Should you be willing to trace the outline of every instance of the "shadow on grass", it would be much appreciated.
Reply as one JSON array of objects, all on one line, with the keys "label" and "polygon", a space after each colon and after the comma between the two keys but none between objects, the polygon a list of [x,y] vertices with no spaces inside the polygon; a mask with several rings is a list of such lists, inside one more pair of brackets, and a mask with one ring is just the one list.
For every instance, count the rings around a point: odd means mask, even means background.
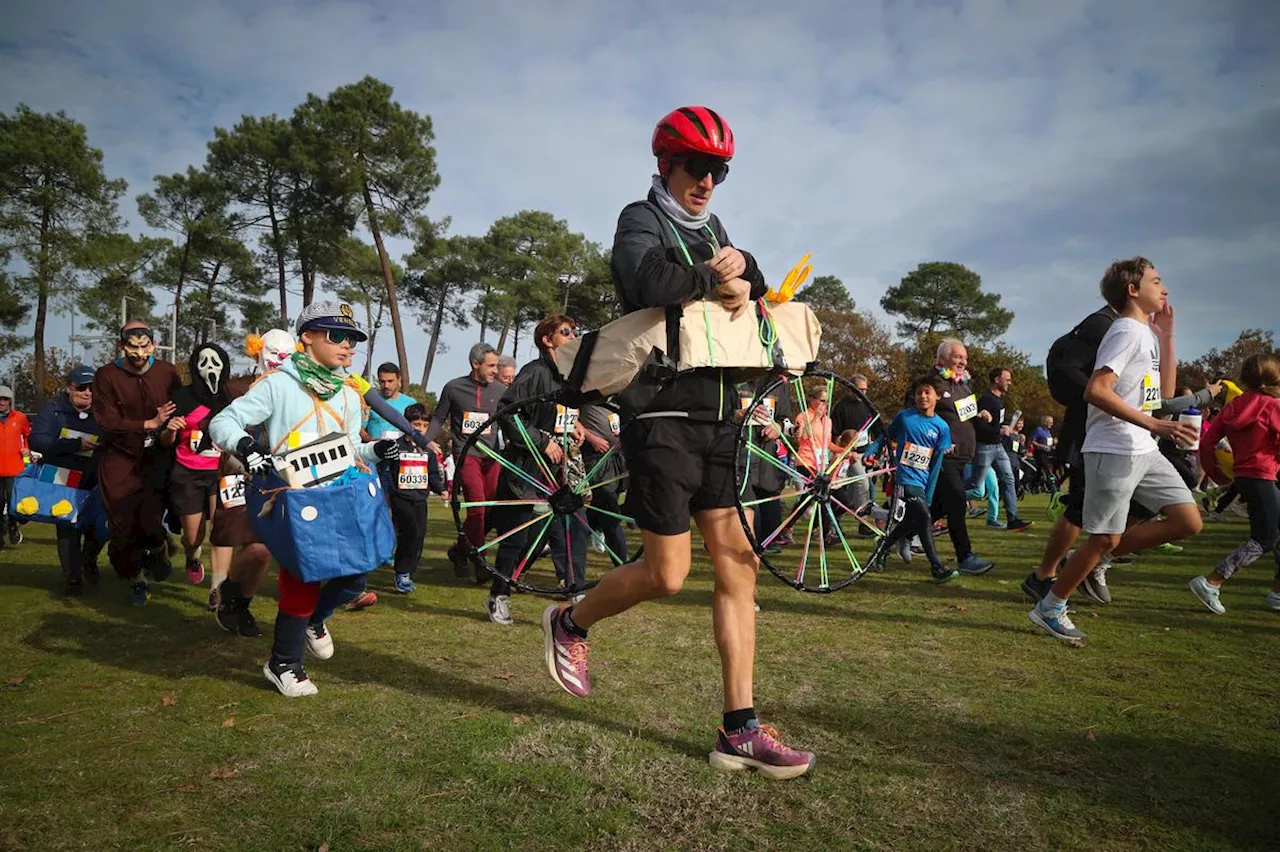
[{"label": "shadow on grass", "polygon": [[[1050,731],[984,724],[972,718],[953,714],[929,714],[909,705],[898,706],[890,719],[855,704],[788,705],[782,700],[776,709],[827,730],[855,732],[876,750],[903,756],[900,772],[918,774],[921,748],[927,748],[929,772],[936,773],[939,790],[963,791],[986,782],[1023,787],[1030,796],[1047,799],[1074,795],[1103,811],[1127,811],[1140,819],[1181,826],[1203,836],[1240,847],[1274,849],[1280,845],[1280,824],[1273,801],[1260,792],[1275,787],[1275,754],[1237,750],[1230,742],[1192,743],[1162,736],[1157,728],[1148,736],[1099,732],[1091,741],[1083,731]],[[1063,828],[1082,838],[1089,836],[1089,819]]]},{"label": "shadow on grass", "polygon": [[[271,690],[258,671],[268,652],[271,630],[266,623],[261,641],[211,634],[208,623],[177,629],[180,612],[169,607],[147,607],[151,620],[146,623],[93,619],[72,610],[44,615],[37,626],[22,639],[25,646],[44,653],[74,656],[98,665],[174,680],[187,676],[215,677],[261,690]],[[548,676],[546,691],[541,694],[523,694],[471,681],[406,658],[359,645],[343,643],[340,654],[323,664],[324,671],[340,678],[357,690],[361,684],[378,685],[409,693],[462,702],[512,715],[538,715],[587,724],[628,737],[641,736],[691,758],[705,758],[708,741],[676,738],[669,728],[610,718],[590,705],[567,698],[553,700],[546,694],[553,689]],[[533,657],[528,664],[541,666],[541,660]]]}]

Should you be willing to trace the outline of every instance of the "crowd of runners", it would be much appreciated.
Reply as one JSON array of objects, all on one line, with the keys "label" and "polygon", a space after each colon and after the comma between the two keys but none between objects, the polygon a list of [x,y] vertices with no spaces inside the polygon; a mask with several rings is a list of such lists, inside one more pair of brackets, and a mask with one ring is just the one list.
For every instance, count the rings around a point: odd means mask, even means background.
[{"label": "crowd of runners", "polygon": [[[336,532],[321,556],[325,571],[278,569],[278,607],[264,676],[286,697],[317,694],[303,658],[329,659],[336,648],[328,623],[336,609],[372,606],[367,573],[389,565],[398,594],[415,594],[430,505],[446,511],[451,499],[462,522],[447,557],[455,574],[490,586],[482,604],[494,625],[511,625],[510,600],[530,560],[549,559],[561,597],[542,612],[546,666],[555,683],[577,698],[591,694],[589,633],[637,604],[679,592],[691,568],[693,518],[714,568],[713,629],[722,664],[724,716],[709,757],[714,767],[788,778],[808,772],[816,758],[757,720],[753,690],[759,559],[810,548],[815,526],[786,488],[821,481],[843,460],[830,525],[819,524],[820,545],[851,552],[842,524],[874,543],[863,561],[870,572],[922,555],[934,582],[988,574],[995,565],[973,549],[967,523],[1018,534],[1033,526],[1018,505],[1026,492],[1050,493],[1052,525],[1042,561],[1022,582],[1034,626],[1059,640],[1085,641],[1068,614],[1073,594],[1110,604],[1109,567],[1140,551],[1175,547],[1232,504],[1245,506],[1249,537],[1210,572],[1190,580],[1190,593],[1209,610],[1222,614],[1221,587],[1235,572],[1266,555],[1280,561],[1280,358],[1253,355],[1238,375],[1194,391],[1177,386],[1173,305],[1155,265],[1139,256],[1110,264],[1101,280],[1102,305],[1052,345],[1047,366],[1050,388],[1066,412],[1060,426],[1047,417],[1028,433],[1008,368],[971,378],[963,340],[942,340],[934,367],[913,380],[899,411],[871,412],[867,376],[850,376],[848,386],[792,380],[796,393],[761,394],[769,379],[743,384],[725,367],[698,368],[666,378],[639,411],[598,398],[575,406],[556,397],[565,380],[555,353],[579,335],[572,316],[549,315],[533,330],[539,356],[521,366],[480,342],[468,352],[470,372],[440,387],[434,411],[405,393],[400,365],[383,363],[370,393],[347,373],[364,332],[344,302],[317,302],[305,307],[291,332],[280,328],[247,342],[253,373],[233,377],[231,355],[214,342],[190,352],[186,374],[156,356],[155,333],[137,320],[119,330],[119,357],[100,367],[75,366],[60,393],[31,418],[14,409],[12,390],[0,386],[0,548],[21,547],[24,523],[53,522],[66,595],[77,596],[99,580],[102,555],[141,607],[178,562],[191,584],[209,583],[208,607],[223,630],[245,637],[262,636],[252,605],[273,561],[329,524],[354,523],[354,537]],[[763,299],[768,288],[753,255],[735,245],[709,204],[736,150],[725,118],[705,107],[683,107],[660,120],[651,139],[657,167],[646,197],[621,210],[611,260],[620,314],[713,299],[737,315]],[[351,517],[335,518],[292,494],[352,487]],[[357,540],[389,516],[393,547],[357,547]],[[766,460],[742,479],[742,423],[749,422],[751,454]],[[1280,612],[1280,566],[1265,605]],[[588,578],[587,559],[607,559],[607,569]],[[943,554],[934,539],[943,529],[955,553]]]}]

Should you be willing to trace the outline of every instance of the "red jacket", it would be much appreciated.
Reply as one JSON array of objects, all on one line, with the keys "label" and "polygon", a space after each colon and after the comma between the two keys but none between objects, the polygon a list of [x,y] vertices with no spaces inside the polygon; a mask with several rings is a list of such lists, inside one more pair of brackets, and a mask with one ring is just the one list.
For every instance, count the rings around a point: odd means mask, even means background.
[{"label": "red jacket", "polygon": [[1280,470],[1280,400],[1254,391],[1247,391],[1226,406],[1210,424],[1200,443],[1200,457],[1203,468],[1216,480],[1221,477],[1215,453],[1216,446],[1223,437],[1227,437],[1232,449],[1235,476],[1268,480],[1274,480]]},{"label": "red jacket", "polygon": [[22,412],[11,409],[7,416],[0,420],[0,477],[15,477],[21,474],[26,466],[24,457],[27,453],[28,441],[31,429],[28,419]]}]

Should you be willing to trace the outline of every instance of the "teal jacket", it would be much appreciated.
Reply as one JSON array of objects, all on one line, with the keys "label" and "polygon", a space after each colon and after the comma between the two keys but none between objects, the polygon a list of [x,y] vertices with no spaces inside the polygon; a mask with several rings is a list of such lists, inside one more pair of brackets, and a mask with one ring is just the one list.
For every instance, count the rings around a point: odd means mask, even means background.
[{"label": "teal jacket", "polygon": [[356,390],[347,385],[323,404],[302,384],[291,361],[287,361],[258,381],[242,396],[232,402],[212,419],[208,428],[214,445],[233,452],[251,427],[261,425],[265,431],[265,446],[277,456],[288,450],[288,436],[291,431],[303,433],[313,439],[335,432],[346,432],[358,457],[373,467],[377,462],[372,443],[361,442],[360,431],[363,415],[361,398]]}]

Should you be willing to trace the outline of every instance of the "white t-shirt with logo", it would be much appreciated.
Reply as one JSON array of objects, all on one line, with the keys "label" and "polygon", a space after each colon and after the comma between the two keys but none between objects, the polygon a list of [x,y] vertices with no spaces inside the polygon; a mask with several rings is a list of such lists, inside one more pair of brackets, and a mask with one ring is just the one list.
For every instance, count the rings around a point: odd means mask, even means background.
[{"label": "white t-shirt with logo", "polygon": [[[1114,322],[1099,345],[1094,370],[1109,369],[1118,377],[1113,390],[1124,402],[1136,409],[1149,412],[1160,408],[1160,355],[1158,341],[1148,324],[1131,318],[1121,317]],[[1082,451],[1136,456],[1157,451],[1157,438],[1148,430],[1115,417],[1090,403]]]}]

